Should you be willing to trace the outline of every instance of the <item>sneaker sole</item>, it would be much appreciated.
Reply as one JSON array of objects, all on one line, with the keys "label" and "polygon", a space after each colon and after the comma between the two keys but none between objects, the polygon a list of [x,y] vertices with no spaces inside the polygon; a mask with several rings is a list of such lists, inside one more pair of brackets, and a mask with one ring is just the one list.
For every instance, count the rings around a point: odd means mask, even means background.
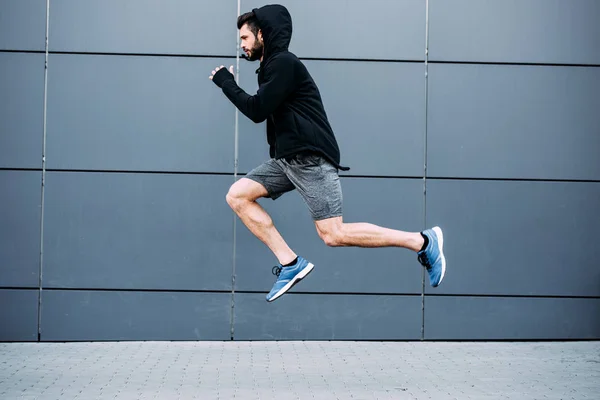
[{"label": "sneaker sole", "polygon": [[314,266],[312,263],[308,263],[307,267],[305,268],[299,273],[289,282],[281,289],[270,299],[266,301],[271,302],[278,298],[307,276],[314,268]]},{"label": "sneaker sole", "polygon": [[445,257],[443,253],[443,234],[441,228],[440,228],[436,226],[432,230],[436,233],[438,240],[438,250],[441,256],[442,266],[442,270],[439,282],[438,283],[435,287],[439,286],[441,283],[444,277],[446,268],[446,262]]}]

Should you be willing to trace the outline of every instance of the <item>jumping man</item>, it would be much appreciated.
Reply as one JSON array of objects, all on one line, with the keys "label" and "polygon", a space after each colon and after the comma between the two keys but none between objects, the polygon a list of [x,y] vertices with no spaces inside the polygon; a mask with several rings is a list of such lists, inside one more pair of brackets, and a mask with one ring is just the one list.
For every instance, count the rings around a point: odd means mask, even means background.
[{"label": "jumping man", "polygon": [[419,232],[407,232],[385,228],[368,223],[344,223],[342,217],[342,194],[338,171],[350,169],[341,165],[338,145],[324,109],[318,88],[304,65],[288,48],[292,33],[292,21],[288,10],[280,5],[268,5],[239,16],[237,22],[245,58],[250,61],[260,60],[260,66],[257,72],[259,88],[255,95],[249,95],[235,83],[233,66],[228,70],[222,66],[215,68],[209,78],[220,88],[228,99],[247,117],[258,124],[266,120],[267,140],[270,151],[270,159],[233,184],[227,193],[226,200],[248,229],[270,249],[280,263],[273,271],[278,278],[265,299],[270,302],[278,298],[312,271],[314,265],[291,250],[275,227],[271,218],[257,202],[261,197],[276,199],[285,193],[296,189],[309,209],[320,238],[329,246],[386,247],[402,247],[416,252],[418,261],[428,270],[431,287],[438,287],[444,276],[446,263],[443,251],[443,236],[440,227],[435,227]]}]

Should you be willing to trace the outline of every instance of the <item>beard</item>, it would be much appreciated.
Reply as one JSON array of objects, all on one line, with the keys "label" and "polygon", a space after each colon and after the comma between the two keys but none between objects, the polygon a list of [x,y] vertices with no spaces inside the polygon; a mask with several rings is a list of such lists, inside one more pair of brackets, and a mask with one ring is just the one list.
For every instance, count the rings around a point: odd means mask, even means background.
[{"label": "beard", "polygon": [[256,40],[253,47],[250,49],[249,54],[244,54],[244,58],[249,61],[255,61],[260,59],[263,55],[264,49],[264,45],[257,40]]}]

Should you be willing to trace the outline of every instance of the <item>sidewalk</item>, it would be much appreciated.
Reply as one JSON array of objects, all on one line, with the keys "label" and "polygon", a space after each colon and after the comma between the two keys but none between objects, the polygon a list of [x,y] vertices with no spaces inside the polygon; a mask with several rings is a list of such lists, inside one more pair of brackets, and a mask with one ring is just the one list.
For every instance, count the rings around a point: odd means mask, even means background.
[{"label": "sidewalk", "polygon": [[0,343],[0,399],[348,399],[600,399],[600,342],[457,343],[453,342],[144,342],[110,342],[106,343]]}]

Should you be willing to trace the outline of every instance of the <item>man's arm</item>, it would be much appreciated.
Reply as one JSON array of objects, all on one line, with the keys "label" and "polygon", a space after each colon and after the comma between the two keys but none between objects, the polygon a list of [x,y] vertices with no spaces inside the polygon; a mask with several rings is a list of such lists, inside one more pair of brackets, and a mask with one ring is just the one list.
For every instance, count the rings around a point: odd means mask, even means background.
[{"label": "man's arm", "polygon": [[293,91],[295,87],[294,70],[294,60],[286,57],[276,57],[268,62],[264,67],[264,81],[260,86],[256,95],[249,95],[237,85],[231,72],[224,68],[219,69],[211,78],[215,84],[221,88],[223,92],[229,99],[243,114],[256,123],[263,122]]}]

